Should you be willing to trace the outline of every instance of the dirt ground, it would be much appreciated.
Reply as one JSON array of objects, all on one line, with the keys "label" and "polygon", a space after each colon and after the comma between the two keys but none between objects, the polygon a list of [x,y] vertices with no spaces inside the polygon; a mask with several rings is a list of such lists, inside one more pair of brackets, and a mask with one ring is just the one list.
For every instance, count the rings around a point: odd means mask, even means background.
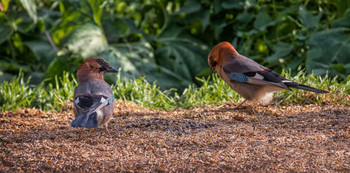
[{"label": "dirt ground", "polygon": [[233,110],[234,105],[227,103],[219,107],[213,106],[188,110],[161,111],[145,109],[130,102],[116,102],[115,117],[109,124],[110,138],[103,128],[93,129],[85,129],[79,139],[79,129],[70,127],[69,123],[73,118],[72,110],[50,113],[46,113],[33,109],[26,109],[13,112],[0,112],[0,172],[114,172],[118,171],[123,172],[231,172],[235,171],[258,172],[350,172],[350,108],[342,105],[328,104],[322,105],[258,106],[251,106],[238,110]]}]

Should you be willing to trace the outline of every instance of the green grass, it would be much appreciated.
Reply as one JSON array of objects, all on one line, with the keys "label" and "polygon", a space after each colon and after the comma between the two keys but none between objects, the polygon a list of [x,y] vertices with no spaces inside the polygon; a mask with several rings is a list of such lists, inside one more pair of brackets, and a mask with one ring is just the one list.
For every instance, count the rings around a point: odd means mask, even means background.
[{"label": "green grass", "polygon": [[63,108],[65,101],[73,98],[74,88],[77,86],[77,82],[75,78],[72,74],[64,73],[63,77],[55,77],[55,85],[51,84],[44,86],[44,81],[38,86],[34,86],[29,84],[30,78],[25,82],[24,81],[22,72],[18,77],[14,78],[11,82],[4,81],[0,86],[0,111],[10,110],[14,110],[22,108],[31,107],[35,107],[44,110],[58,110]]},{"label": "green grass", "polygon": [[[132,101],[142,106],[154,109],[158,109],[171,110],[177,108],[189,108],[213,104],[218,104],[229,101],[235,102],[239,102],[243,99],[235,92],[222,80],[216,74],[211,77],[205,78],[196,78],[202,83],[202,87],[189,86],[180,94],[174,89],[162,91],[155,83],[150,84],[144,78],[122,81],[119,73],[116,83],[112,86],[116,99]],[[47,111],[62,110],[73,97],[74,88],[79,84],[73,74],[66,73],[61,77],[55,77],[55,84],[51,84],[45,85],[44,82],[37,86],[33,86],[29,84],[30,79],[24,81],[22,73],[10,82],[3,82],[0,86],[0,111],[13,110],[29,107],[35,107]],[[301,90],[275,92],[275,96],[278,104],[294,103],[295,104],[304,104],[329,102],[333,102],[341,104],[350,105],[349,100],[345,99],[350,93],[350,76],[341,82],[338,82],[336,78],[330,79],[327,75],[324,77],[306,76],[302,71],[292,78],[290,73],[283,72],[282,75],[289,79],[314,87],[330,91],[330,94],[316,94]]]}]

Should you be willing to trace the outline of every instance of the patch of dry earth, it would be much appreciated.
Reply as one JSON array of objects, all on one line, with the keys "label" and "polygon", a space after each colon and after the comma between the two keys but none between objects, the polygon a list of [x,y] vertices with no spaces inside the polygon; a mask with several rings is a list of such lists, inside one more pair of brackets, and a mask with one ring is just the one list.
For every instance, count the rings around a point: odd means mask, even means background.
[{"label": "patch of dry earth", "polygon": [[194,172],[230,172],[234,171],[267,172],[333,172],[337,171],[350,172],[350,108],[342,105],[306,105],[272,106],[265,107],[255,106],[233,111],[230,103],[225,104],[219,108],[214,106],[187,110],[161,111],[145,109],[130,102],[117,102],[115,110],[115,118],[108,124],[112,135],[108,137],[103,128],[96,129],[85,129],[82,133],[82,139],[78,138],[79,130],[68,126],[73,116],[72,111],[46,113],[33,109],[26,109],[13,112],[0,112],[0,172],[48,172],[59,171],[70,172],[74,171],[107,172],[113,171],[142,172],[161,172],[165,171]]}]

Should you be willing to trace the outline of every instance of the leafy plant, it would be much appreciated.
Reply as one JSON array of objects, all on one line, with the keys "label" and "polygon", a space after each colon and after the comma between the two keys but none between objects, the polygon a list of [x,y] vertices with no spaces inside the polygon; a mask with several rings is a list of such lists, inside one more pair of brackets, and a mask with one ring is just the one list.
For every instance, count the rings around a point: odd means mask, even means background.
[{"label": "leafy plant", "polygon": [[[32,0],[1,0],[2,8],[0,12],[0,81],[9,80],[21,71],[26,76],[32,76],[31,83],[39,84],[44,80],[48,83],[55,83],[54,77],[63,75],[63,70],[74,74],[81,61],[90,56],[98,56],[104,58],[116,68],[121,67],[121,80],[135,79],[145,76],[145,80],[151,83],[157,81],[157,85],[162,89],[177,88],[177,92],[181,93],[189,84],[198,86],[204,84],[196,78],[208,75],[207,55],[211,47],[222,41],[230,41],[240,53],[278,72],[291,69],[292,75],[297,75],[300,68],[305,68],[309,76],[313,71],[315,75],[326,75],[327,70],[330,77],[339,76],[337,80],[344,80],[350,72],[349,52],[350,4],[347,0],[323,1],[312,0],[306,1],[297,1],[287,0],[283,1],[229,0],[218,1],[198,0],[183,0],[129,1],[117,0],[113,1],[91,0],[78,1],[74,0],[55,1],[49,0],[40,1]],[[110,75],[105,78],[110,82],[117,80],[116,76]]]}]

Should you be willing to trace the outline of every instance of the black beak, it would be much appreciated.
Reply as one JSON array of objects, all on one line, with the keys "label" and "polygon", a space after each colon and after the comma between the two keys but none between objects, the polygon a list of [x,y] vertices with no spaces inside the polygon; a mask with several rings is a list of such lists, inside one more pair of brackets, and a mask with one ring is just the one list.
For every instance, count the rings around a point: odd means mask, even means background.
[{"label": "black beak", "polygon": [[210,67],[210,77],[212,75],[215,70],[215,67]]},{"label": "black beak", "polygon": [[117,73],[119,71],[111,67],[109,68],[108,68],[104,71],[108,72]]}]

